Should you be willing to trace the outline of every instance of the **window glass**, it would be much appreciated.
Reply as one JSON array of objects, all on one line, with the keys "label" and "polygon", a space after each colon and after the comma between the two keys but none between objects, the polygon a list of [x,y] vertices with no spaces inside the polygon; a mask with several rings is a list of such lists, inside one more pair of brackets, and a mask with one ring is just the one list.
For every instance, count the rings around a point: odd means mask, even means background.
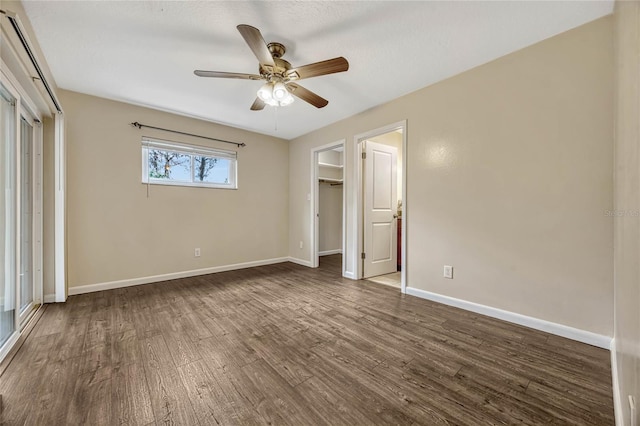
[{"label": "window glass", "polygon": [[16,216],[15,180],[14,176],[15,168],[15,161],[14,150],[16,134],[16,100],[4,87],[0,85],[0,206],[0,347],[6,342],[15,330],[15,289],[16,285],[15,274],[15,228]]},{"label": "window glass", "polygon": [[174,185],[197,186],[233,189],[237,188],[236,178],[237,174],[237,158],[235,152],[214,149],[205,147],[148,139],[143,139],[142,145],[143,165],[142,183]]},{"label": "window glass", "polygon": [[150,149],[148,162],[149,164],[149,177],[153,179],[163,179],[184,182],[188,182],[191,180],[190,171],[190,156],[176,152],[154,149]]},{"label": "window glass", "polygon": [[231,166],[231,161],[227,159],[211,157],[199,156],[194,158],[194,181],[224,184],[229,184],[229,177]]}]

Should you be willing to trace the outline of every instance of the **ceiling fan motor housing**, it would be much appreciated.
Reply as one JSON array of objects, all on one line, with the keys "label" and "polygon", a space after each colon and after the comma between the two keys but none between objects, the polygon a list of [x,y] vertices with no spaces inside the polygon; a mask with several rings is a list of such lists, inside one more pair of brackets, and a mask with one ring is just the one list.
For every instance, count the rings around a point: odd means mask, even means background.
[{"label": "ceiling fan motor housing", "polygon": [[276,58],[280,58],[285,55],[286,50],[285,46],[283,44],[276,42],[272,42],[267,45],[267,46],[273,58],[278,59]]},{"label": "ceiling fan motor housing", "polygon": [[267,46],[273,58],[276,67],[272,67],[267,64],[260,64],[259,69],[259,73],[267,78],[268,81],[277,81],[286,82],[290,79],[285,73],[292,68],[291,64],[287,61],[281,58],[286,51],[285,46],[280,43],[274,42],[270,42]]}]

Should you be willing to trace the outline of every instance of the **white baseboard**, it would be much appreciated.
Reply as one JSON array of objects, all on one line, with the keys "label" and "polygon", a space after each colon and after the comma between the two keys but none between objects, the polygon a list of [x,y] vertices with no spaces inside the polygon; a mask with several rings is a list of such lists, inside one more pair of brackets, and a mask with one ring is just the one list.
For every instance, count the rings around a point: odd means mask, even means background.
[{"label": "white baseboard", "polygon": [[307,260],[305,260],[293,257],[288,257],[286,260],[293,263],[304,266],[309,267],[313,267],[311,261]]},{"label": "white baseboard", "polygon": [[321,251],[317,254],[320,256],[324,256],[338,254],[342,254],[342,249],[335,249],[333,250],[329,250]]},{"label": "white baseboard", "polygon": [[226,265],[187,271],[158,275],[129,279],[100,283],[80,286],[70,287],[68,291],[68,295],[74,295],[126,287],[157,282],[195,276],[254,267],[285,262],[290,259],[286,257],[277,258]]},{"label": "white baseboard", "polygon": [[406,287],[407,294],[463,309],[524,326],[581,342],[605,349],[610,349],[612,338],[608,336],[601,335],[587,331],[548,321],[500,309],[426,291],[410,287]]},{"label": "white baseboard", "polygon": [[357,279],[354,272],[346,271],[345,271],[343,275],[346,278],[354,280],[358,280]]},{"label": "white baseboard", "polygon": [[617,358],[616,342],[615,338],[611,340],[610,350],[611,356],[612,388],[613,386],[613,401],[614,405],[615,425],[617,426],[623,426],[623,414],[622,401],[620,393],[620,385],[618,373]]},{"label": "white baseboard", "polygon": [[55,294],[47,294],[45,295],[44,296],[44,303],[55,303]]}]

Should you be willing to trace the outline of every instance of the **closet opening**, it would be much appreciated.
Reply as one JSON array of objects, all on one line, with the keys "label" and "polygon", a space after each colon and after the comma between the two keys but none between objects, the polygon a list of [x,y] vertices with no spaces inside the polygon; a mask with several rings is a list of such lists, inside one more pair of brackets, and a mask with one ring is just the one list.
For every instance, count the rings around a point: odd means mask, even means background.
[{"label": "closet opening", "polygon": [[[312,249],[311,262],[313,267],[318,267],[320,263],[320,258],[324,256],[342,256],[344,252],[345,238],[344,226],[345,222],[344,160],[344,140],[317,148],[312,151],[313,178],[312,185],[312,204],[311,208],[312,216]],[[341,258],[342,268],[344,274],[344,262]]]}]

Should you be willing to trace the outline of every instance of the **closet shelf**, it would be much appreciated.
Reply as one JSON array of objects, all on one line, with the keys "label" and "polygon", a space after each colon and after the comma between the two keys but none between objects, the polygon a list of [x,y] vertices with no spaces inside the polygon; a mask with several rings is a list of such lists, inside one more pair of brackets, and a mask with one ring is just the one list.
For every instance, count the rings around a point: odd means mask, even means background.
[{"label": "closet shelf", "polygon": [[319,167],[336,168],[341,169],[345,166],[341,165],[338,165],[329,163],[318,162]]}]

